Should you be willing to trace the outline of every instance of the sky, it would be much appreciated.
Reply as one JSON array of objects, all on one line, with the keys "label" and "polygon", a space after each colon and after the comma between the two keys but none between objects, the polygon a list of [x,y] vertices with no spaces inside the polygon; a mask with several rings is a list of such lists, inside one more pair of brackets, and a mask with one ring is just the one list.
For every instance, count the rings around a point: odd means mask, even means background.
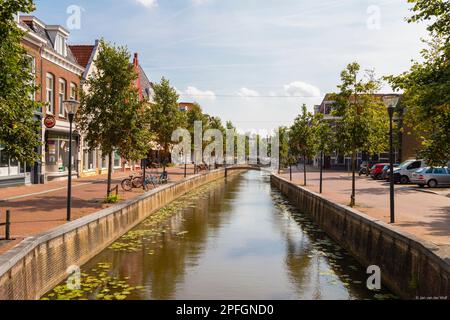
[{"label": "sky", "polygon": [[[131,53],[138,52],[141,64],[151,81],[158,82],[162,76],[166,77],[179,92],[181,102],[198,102],[208,114],[218,116],[224,121],[230,120],[241,129],[269,129],[292,123],[304,102],[312,111],[315,104],[320,104],[326,92],[336,92],[340,74],[347,64],[356,61],[360,63],[363,70],[374,68],[378,76],[403,73],[410,67],[412,59],[420,60],[420,51],[423,45],[420,39],[426,36],[425,25],[409,24],[404,19],[411,15],[407,0],[57,0],[36,0],[37,10],[33,14],[48,24],[61,24],[71,31],[69,42],[73,44],[92,44],[97,39],[103,38],[113,43],[127,46]],[[387,84],[382,92],[392,92]]]}]

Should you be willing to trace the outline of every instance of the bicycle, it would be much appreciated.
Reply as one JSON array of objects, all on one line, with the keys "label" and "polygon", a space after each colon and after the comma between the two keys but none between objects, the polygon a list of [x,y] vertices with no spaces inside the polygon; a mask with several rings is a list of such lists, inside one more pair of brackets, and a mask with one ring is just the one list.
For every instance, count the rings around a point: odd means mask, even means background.
[{"label": "bicycle", "polygon": [[142,186],[142,176],[138,174],[131,174],[129,178],[124,179],[121,183],[122,189],[125,191],[130,191],[134,188],[141,188]]}]

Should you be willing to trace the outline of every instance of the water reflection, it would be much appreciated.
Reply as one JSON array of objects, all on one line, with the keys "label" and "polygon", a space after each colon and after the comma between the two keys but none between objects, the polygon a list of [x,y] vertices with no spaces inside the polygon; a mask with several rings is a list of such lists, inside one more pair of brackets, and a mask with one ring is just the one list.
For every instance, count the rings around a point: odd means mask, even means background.
[{"label": "water reflection", "polygon": [[[291,205],[278,191],[271,188],[268,177],[251,171],[223,182],[215,183],[197,193],[186,197],[175,214],[152,228],[152,233],[144,232],[138,240],[142,247],[124,251],[107,249],[82,268],[88,273],[101,263],[110,263],[109,274],[120,279],[126,279],[132,287],[139,287],[139,290],[130,290],[126,298],[143,300],[156,299],[372,299],[374,294],[365,288],[366,275],[361,266]],[[150,223],[144,223],[133,231],[148,230]],[[88,293],[88,298],[96,299],[101,289]]]}]

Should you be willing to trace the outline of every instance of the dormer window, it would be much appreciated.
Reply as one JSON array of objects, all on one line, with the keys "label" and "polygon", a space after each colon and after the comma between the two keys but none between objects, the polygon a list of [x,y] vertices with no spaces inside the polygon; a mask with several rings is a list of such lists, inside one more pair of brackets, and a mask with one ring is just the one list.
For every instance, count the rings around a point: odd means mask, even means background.
[{"label": "dormer window", "polygon": [[58,34],[55,39],[55,50],[60,54],[63,56],[67,56],[66,41],[66,39],[62,36]]}]

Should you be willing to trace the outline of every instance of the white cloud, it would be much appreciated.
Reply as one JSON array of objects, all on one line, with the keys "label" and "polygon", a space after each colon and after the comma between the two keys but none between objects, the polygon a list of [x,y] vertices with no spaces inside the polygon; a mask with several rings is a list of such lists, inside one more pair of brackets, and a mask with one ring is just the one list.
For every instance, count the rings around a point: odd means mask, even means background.
[{"label": "white cloud", "polygon": [[284,93],[289,96],[310,97],[320,97],[321,93],[320,89],[310,84],[304,82],[298,81],[296,81],[291,83],[284,86]]},{"label": "white cloud", "polygon": [[158,6],[158,4],[157,0],[135,0],[137,3],[145,7],[150,9],[154,8]]},{"label": "white cloud", "polygon": [[259,92],[244,87],[239,90],[238,95],[242,97],[258,97],[260,96]]},{"label": "white cloud", "polygon": [[201,5],[209,2],[211,0],[191,0],[193,4],[193,5],[198,6],[196,5]]},{"label": "white cloud", "polygon": [[195,100],[203,99],[212,100],[216,100],[216,95],[213,91],[207,90],[201,90],[197,88],[192,86],[188,86],[186,90],[184,91],[184,95],[192,98]]}]

